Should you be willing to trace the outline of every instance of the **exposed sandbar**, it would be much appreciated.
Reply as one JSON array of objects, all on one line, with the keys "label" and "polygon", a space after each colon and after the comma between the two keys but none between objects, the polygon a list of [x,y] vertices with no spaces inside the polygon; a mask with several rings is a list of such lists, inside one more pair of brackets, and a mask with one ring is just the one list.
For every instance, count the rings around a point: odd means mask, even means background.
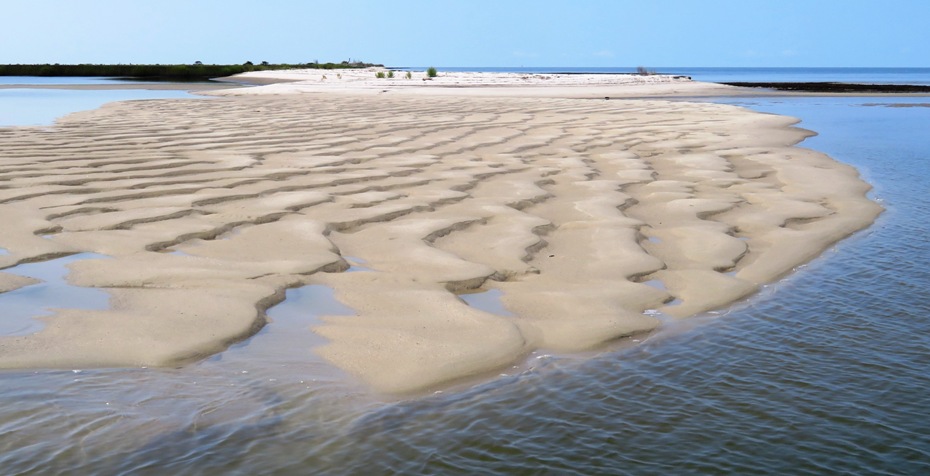
[{"label": "exposed sandbar", "polygon": [[[534,349],[580,350],[657,327],[653,309],[678,318],[727,305],[811,259],[836,241],[868,225],[880,211],[854,169],[816,152],[793,146],[811,133],[791,127],[797,120],[718,104],[639,100],[609,101],[576,98],[670,93],[678,88],[714,88],[685,81],[591,86],[438,87],[424,87],[319,89],[297,82],[234,90],[214,100],[149,100],[110,104],[96,111],[72,114],[50,129],[0,128],[0,248],[0,268],[70,253],[95,252],[114,259],[74,262],[70,282],[111,292],[110,311],[59,310],[40,333],[19,337],[0,337],[0,368],[176,365],[222,351],[228,343],[248,337],[264,324],[263,310],[282,299],[285,287],[324,283],[358,315],[326,317],[314,330],[329,340],[318,353],[382,392],[414,391],[512,364]],[[454,293],[477,288],[500,290],[511,316],[498,316],[468,306]],[[363,259],[370,271],[346,273],[346,255]],[[26,284],[0,273],[0,291]],[[666,289],[642,283],[659,279]]]},{"label": "exposed sandbar", "polygon": [[397,71],[394,78],[377,78],[376,74],[385,72],[382,67],[336,71],[313,70],[260,71],[240,74],[224,79],[243,83],[266,85],[260,88],[246,88],[222,93],[226,95],[302,94],[319,93],[360,95],[391,93],[396,94],[462,96],[562,98],[649,97],[704,96],[737,95],[751,93],[752,89],[709,83],[695,82],[684,76],[619,74],[570,74],[548,73],[543,74],[460,72],[439,72],[438,77],[428,78],[424,71],[412,72],[409,80],[404,71]]}]

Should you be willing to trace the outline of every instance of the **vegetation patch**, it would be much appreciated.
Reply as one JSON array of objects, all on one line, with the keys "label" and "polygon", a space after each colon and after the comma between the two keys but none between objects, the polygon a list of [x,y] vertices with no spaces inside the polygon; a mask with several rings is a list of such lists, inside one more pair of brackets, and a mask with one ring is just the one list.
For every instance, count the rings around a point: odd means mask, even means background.
[{"label": "vegetation patch", "polygon": [[146,65],[120,64],[114,65],[92,64],[24,64],[0,65],[0,76],[93,77],[137,78],[141,79],[194,81],[227,76],[252,71],[295,69],[355,69],[383,65],[359,62],[324,63],[272,64],[265,62],[255,65],[250,60],[240,65],[205,65],[198,61],[193,64],[155,65]]}]

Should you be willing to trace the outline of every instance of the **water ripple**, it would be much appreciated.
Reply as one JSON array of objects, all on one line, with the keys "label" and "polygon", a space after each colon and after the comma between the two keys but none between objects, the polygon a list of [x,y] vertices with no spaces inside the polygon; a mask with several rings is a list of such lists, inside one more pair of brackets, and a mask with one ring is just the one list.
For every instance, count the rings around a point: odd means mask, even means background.
[{"label": "water ripple", "polygon": [[[930,130],[927,108],[849,108],[856,98],[780,100],[773,111],[805,117],[805,125],[822,133],[809,144],[864,169],[889,208],[873,228],[844,242],[798,273],[728,311],[667,325],[640,344],[585,356],[535,356],[527,370],[469,388],[406,401],[382,401],[357,388],[320,362],[283,360],[252,362],[236,349],[274,353],[260,339],[192,367],[166,370],[139,369],[72,372],[0,373],[0,465],[4,473],[231,474],[666,474],[930,474],[930,304],[926,290],[930,285],[930,226],[925,215],[930,206],[924,181],[930,173],[928,144],[900,135]],[[314,317],[299,313],[274,316],[272,323],[308,348],[320,341],[301,336]],[[328,299],[324,289],[316,288],[311,301]]]}]

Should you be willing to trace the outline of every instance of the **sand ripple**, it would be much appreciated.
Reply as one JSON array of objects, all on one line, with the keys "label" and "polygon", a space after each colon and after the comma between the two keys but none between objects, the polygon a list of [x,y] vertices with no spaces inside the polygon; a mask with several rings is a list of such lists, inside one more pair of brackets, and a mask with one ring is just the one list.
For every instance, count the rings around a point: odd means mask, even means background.
[{"label": "sand ripple", "polygon": [[[102,288],[112,294],[109,311],[59,310],[39,333],[18,337],[0,337],[0,368],[173,365],[221,351],[230,343],[248,337],[265,323],[264,310],[283,299],[283,289],[306,284],[326,284],[358,315],[328,317],[315,331],[329,339],[319,354],[382,391],[402,392],[493,370],[539,348],[571,352],[656,328],[658,315],[683,317],[728,304],[811,259],[832,243],[870,223],[880,209],[863,197],[868,188],[852,169],[818,153],[790,146],[808,135],[789,126],[796,121],[722,105],[656,101],[302,94],[293,95],[115,103],[96,111],[71,115],[52,129],[0,129],[0,248],[0,268],[82,252],[105,254],[114,259],[75,262],[69,279],[76,285]],[[498,289],[512,318],[469,307],[455,293],[478,289]],[[369,272],[347,273],[346,255],[363,259]],[[0,291],[26,284],[0,271]]]}]

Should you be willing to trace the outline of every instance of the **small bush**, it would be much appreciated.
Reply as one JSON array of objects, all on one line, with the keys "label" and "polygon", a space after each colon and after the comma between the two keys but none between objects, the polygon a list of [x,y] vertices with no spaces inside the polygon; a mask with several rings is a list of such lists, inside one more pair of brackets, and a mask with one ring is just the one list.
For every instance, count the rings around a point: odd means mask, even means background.
[{"label": "small bush", "polygon": [[412,79],[412,73],[411,71],[407,71],[405,75],[405,78],[408,79]]},{"label": "small bush", "polygon": [[376,73],[376,78],[384,78],[386,77],[384,72],[382,71],[380,71]]},{"label": "small bush", "polygon": [[395,76],[395,75],[394,71],[390,70],[392,71],[388,71],[387,76],[387,78],[394,78]]},{"label": "small bush", "polygon": [[436,68],[431,66],[427,69],[426,73],[429,78],[433,78],[437,77],[438,73],[436,69]]}]

